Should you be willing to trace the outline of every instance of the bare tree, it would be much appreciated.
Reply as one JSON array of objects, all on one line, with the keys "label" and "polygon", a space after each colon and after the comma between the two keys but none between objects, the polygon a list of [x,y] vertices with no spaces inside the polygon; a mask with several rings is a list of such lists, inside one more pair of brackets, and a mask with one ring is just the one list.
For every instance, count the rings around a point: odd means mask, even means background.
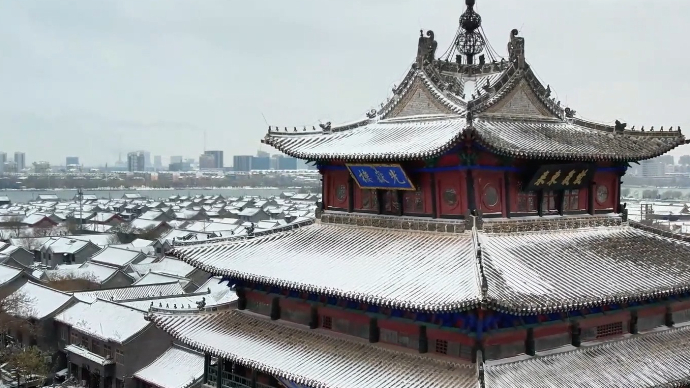
[{"label": "bare tree", "polygon": [[81,229],[80,221],[72,217],[68,217],[66,221],[65,225],[69,234],[74,235],[79,233]]},{"label": "bare tree", "polygon": [[112,234],[107,238],[106,243],[109,245],[118,244],[122,243],[121,242],[117,234]]},{"label": "bare tree", "polygon": [[31,233],[33,237],[47,237],[56,235],[57,231],[56,228],[48,227],[36,227],[32,229],[32,233]]},{"label": "bare tree", "polygon": [[81,273],[77,274],[73,273],[66,273],[62,274],[58,273],[53,273],[48,280],[43,282],[46,286],[65,292],[69,292],[89,290],[100,289],[100,283],[97,277],[92,273],[88,272],[86,273]]},{"label": "bare tree", "polygon": [[19,243],[21,247],[31,252],[35,251],[40,250],[43,244],[41,240],[37,238],[31,237],[24,237],[19,239]]},{"label": "bare tree", "polygon": [[[34,310],[35,300],[22,292],[17,291],[8,295],[2,295],[2,299],[0,299],[0,331],[2,333],[2,342],[3,348],[6,348],[10,341],[6,334],[11,332],[19,340],[38,336],[38,326],[34,325],[30,319],[34,314]],[[0,358],[3,358],[2,352]]]},{"label": "bare tree", "polygon": [[153,226],[149,226],[143,230],[138,234],[138,238],[155,241],[159,239],[161,237],[162,233],[162,228],[155,229]]},{"label": "bare tree", "polygon": [[21,233],[25,229],[25,225],[23,223],[24,217],[20,215],[12,216],[5,222],[5,227],[10,230],[11,235],[14,237],[20,237]]}]

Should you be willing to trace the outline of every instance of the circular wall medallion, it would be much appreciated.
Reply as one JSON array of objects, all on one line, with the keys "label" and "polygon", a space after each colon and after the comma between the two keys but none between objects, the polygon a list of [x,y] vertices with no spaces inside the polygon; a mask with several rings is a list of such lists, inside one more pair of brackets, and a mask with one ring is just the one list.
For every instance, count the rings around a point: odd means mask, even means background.
[{"label": "circular wall medallion", "polygon": [[484,187],[482,199],[485,206],[489,208],[493,208],[498,204],[499,200],[499,196],[498,191],[493,185],[488,184]]},{"label": "circular wall medallion", "polygon": [[458,198],[456,190],[452,188],[448,188],[450,189],[446,189],[443,193],[443,200],[448,206],[453,207],[457,206],[458,202]]},{"label": "circular wall medallion", "polygon": [[336,187],[336,198],[338,202],[343,202],[346,200],[347,196],[347,189],[345,185],[342,184]]},{"label": "circular wall medallion", "polygon": [[599,185],[598,187],[597,185],[596,199],[599,204],[603,204],[607,201],[609,193],[607,186],[603,185]]}]

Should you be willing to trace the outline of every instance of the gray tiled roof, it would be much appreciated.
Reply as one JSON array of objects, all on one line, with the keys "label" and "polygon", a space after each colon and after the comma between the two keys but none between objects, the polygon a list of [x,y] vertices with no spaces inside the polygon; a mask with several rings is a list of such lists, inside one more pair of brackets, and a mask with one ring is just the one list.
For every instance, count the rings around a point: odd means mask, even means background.
[{"label": "gray tiled roof", "polygon": [[627,161],[647,159],[658,156],[684,143],[685,139],[680,132],[638,132],[628,131],[617,133],[562,121],[529,121],[486,119],[476,119],[473,125],[479,142],[497,153],[520,158],[543,158],[585,160],[610,160]]},{"label": "gray tiled roof", "polygon": [[[670,238],[629,226],[577,227],[570,229],[491,233],[480,231],[460,233],[428,232],[334,224],[320,222],[297,230],[240,241],[178,247],[173,254],[210,273],[297,290],[409,310],[430,311],[459,311],[484,302],[498,310],[524,315],[549,312],[577,310],[582,308],[678,294],[690,289],[690,243]],[[486,278],[486,295],[481,292],[480,265]],[[481,244],[480,261],[473,241],[474,235]]]},{"label": "gray tiled roof", "polygon": [[400,308],[439,311],[462,309],[476,304],[480,297],[478,270],[471,233],[452,234],[324,224],[319,223],[289,232],[279,233],[238,242],[184,246],[178,248],[172,253],[210,273],[276,285],[284,287]]},{"label": "gray tiled roof", "polygon": [[527,360],[485,367],[485,378],[485,388],[540,387],[579,388],[622,387],[638,388],[657,387],[681,387],[690,382],[690,372],[687,367],[690,362],[690,327],[679,328],[645,334],[626,339],[578,349],[569,352],[533,358]]},{"label": "gray tiled roof", "polygon": [[690,244],[627,226],[621,226],[521,233],[480,234],[483,267],[488,283],[487,300],[499,309],[523,314],[553,311],[575,310],[584,307],[662,296],[690,289]]},{"label": "gray tiled roof", "polygon": [[[494,152],[518,158],[543,158],[567,160],[607,161],[635,161],[656,157],[685,143],[685,138],[680,131],[654,132],[628,131],[614,133],[612,127],[578,120],[571,121],[498,118],[481,117],[473,121],[472,128],[478,142]],[[440,155],[455,146],[468,130],[465,118],[452,116],[415,116],[404,118],[383,120],[343,131],[308,133],[270,133],[264,138],[264,142],[289,155],[307,160],[383,161],[420,160]]]},{"label": "gray tiled roof", "polygon": [[301,159],[318,160],[322,159],[355,161],[372,159],[381,160],[403,160],[428,158],[442,153],[452,147],[462,134],[465,126],[465,119],[458,116],[429,116],[384,120],[345,131],[329,133],[322,132],[312,133],[307,132],[294,134],[270,133],[265,137],[264,142],[287,154]]},{"label": "gray tiled roof", "polygon": [[479,387],[475,365],[443,361],[415,354],[390,350],[361,341],[343,339],[321,334],[316,331],[289,326],[235,310],[227,310],[210,313],[176,314],[153,313],[148,316],[156,325],[186,345],[253,369],[311,387],[328,388],[363,387],[382,387],[415,388],[419,387],[452,388]]}]

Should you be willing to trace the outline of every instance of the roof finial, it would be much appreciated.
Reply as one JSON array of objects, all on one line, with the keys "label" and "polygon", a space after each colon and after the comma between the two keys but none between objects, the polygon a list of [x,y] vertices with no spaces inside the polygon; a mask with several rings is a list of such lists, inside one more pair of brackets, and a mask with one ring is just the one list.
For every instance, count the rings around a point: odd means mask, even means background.
[{"label": "roof finial", "polygon": [[456,40],[456,47],[459,53],[466,57],[467,64],[472,64],[474,56],[482,52],[484,48],[485,44],[483,36],[478,30],[481,26],[481,16],[474,11],[475,0],[466,0],[467,10],[460,16],[460,26],[465,32],[459,32],[458,38]]}]

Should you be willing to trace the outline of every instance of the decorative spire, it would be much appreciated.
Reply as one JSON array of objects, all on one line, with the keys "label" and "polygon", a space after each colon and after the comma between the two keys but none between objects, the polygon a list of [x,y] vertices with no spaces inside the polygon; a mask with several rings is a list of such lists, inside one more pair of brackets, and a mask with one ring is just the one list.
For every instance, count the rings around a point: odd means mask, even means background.
[{"label": "decorative spire", "polygon": [[468,64],[472,64],[474,56],[481,53],[485,46],[485,41],[480,31],[477,30],[481,27],[481,16],[474,11],[475,0],[466,0],[467,10],[460,16],[460,26],[464,31],[460,32],[456,41],[456,47],[459,53],[465,56]]}]

